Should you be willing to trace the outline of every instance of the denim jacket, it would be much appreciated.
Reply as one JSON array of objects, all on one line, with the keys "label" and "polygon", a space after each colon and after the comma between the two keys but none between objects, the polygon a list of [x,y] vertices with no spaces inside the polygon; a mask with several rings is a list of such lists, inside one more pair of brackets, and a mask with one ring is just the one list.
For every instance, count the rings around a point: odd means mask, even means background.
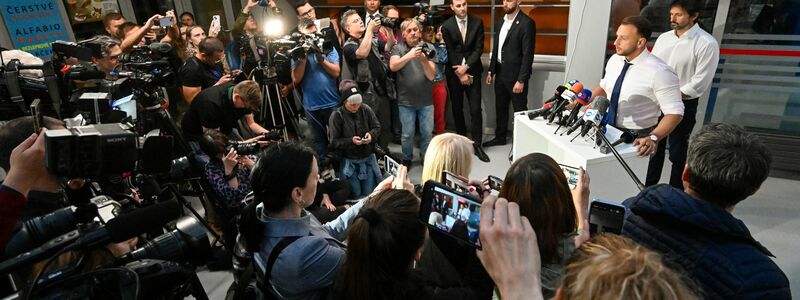
[{"label": "denim jacket", "polygon": [[345,233],[362,206],[365,200],[361,200],[333,221],[322,224],[308,211],[303,210],[300,218],[290,219],[284,219],[272,218],[265,215],[263,209],[263,204],[259,204],[256,209],[256,213],[260,220],[265,225],[264,238],[261,245],[261,251],[254,257],[259,268],[263,272],[266,266],[266,262],[273,248],[285,237],[302,236],[282,251],[274,263],[271,276],[271,287],[279,294],[278,298],[287,299],[321,299],[325,296],[327,289],[333,282],[336,277],[339,268],[345,260],[346,247],[342,242],[345,237]]}]

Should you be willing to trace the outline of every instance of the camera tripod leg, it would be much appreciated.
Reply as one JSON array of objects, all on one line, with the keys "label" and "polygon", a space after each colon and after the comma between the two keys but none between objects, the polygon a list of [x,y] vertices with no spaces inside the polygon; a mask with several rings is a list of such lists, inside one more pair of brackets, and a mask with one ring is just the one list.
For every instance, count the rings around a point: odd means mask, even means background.
[{"label": "camera tripod leg", "polygon": [[[218,242],[225,246],[223,240],[216,232],[212,230],[206,219],[199,214],[196,209],[194,209],[189,201],[179,193],[179,191],[174,184],[169,184],[168,187],[170,191],[174,194],[179,203],[189,211],[202,225],[213,238],[211,242],[212,245]],[[195,180],[191,180],[190,183],[192,186],[192,188],[197,190],[202,191],[199,185]],[[200,197],[204,197],[204,194],[201,194]]]},{"label": "camera tripod leg", "polygon": [[207,300],[209,299],[207,294],[204,289],[200,280],[196,273],[195,273],[190,280],[190,283],[192,287],[191,294],[195,299],[200,300]]},{"label": "camera tripod leg", "polygon": [[[281,119],[282,123],[281,123],[284,127],[286,126],[286,122],[285,115],[283,109],[283,101],[285,98],[280,93],[280,87],[278,83],[275,83],[274,86],[276,90],[277,92],[278,90],[278,102]],[[284,130],[284,139],[288,141],[288,134],[286,130]],[[276,123],[276,127],[277,129],[277,125]]]},{"label": "camera tripod leg", "polygon": [[[277,127],[277,124],[272,104],[272,98],[270,92],[269,86],[268,85],[264,85],[263,87],[264,91],[263,95],[265,95],[267,101],[263,102],[268,106],[271,120],[274,127]],[[266,120],[266,116],[262,116],[262,121]],[[262,108],[262,112],[265,112],[266,110]],[[279,89],[278,92],[279,94]]]}]

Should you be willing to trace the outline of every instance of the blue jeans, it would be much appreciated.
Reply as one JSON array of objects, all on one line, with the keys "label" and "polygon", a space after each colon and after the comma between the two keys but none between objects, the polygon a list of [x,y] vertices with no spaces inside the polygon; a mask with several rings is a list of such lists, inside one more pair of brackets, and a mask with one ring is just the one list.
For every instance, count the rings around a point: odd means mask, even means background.
[{"label": "blue jeans", "polygon": [[359,199],[370,194],[374,190],[381,178],[376,158],[374,154],[370,154],[368,157],[359,160],[347,159],[346,158],[341,162],[340,171],[341,179],[349,183],[351,188],[351,199]]},{"label": "blue jeans", "polygon": [[401,106],[399,108],[400,118],[402,126],[402,149],[404,160],[412,161],[413,155],[413,141],[415,134],[415,124],[418,119],[420,131],[420,158],[423,159],[428,146],[431,141],[434,122],[433,118],[434,106],[430,105],[421,107]]},{"label": "blue jeans", "polygon": [[327,154],[328,136],[327,137],[328,131],[327,130],[328,122],[332,113],[337,107],[333,107],[331,108],[321,109],[313,111],[305,110],[305,115],[311,129],[311,140],[313,148],[317,155],[319,160],[323,159]]}]

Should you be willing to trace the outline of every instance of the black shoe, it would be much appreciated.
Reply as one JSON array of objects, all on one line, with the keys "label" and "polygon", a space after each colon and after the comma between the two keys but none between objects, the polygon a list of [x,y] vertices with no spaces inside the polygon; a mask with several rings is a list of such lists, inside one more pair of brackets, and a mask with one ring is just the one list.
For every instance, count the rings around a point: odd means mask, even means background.
[{"label": "black shoe", "polygon": [[475,157],[476,155],[479,159],[480,160],[484,162],[490,162],[490,160],[488,156],[480,145],[476,144],[474,144],[473,146]]},{"label": "black shoe", "polygon": [[491,140],[482,144],[483,147],[488,147],[502,145],[506,145],[506,139],[501,139],[495,138]]}]

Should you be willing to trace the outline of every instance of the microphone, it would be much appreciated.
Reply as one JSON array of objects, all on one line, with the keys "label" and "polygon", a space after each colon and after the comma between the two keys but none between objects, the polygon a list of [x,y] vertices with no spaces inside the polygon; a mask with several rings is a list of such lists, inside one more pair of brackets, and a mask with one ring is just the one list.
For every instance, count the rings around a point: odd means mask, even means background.
[{"label": "microphone", "polygon": [[175,230],[163,234],[146,243],[144,247],[135,250],[118,259],[116,263],[122,265],[129,263],[136,260],[151,259],[168,260],[172,261],[184,259],[194,265],[205,265],[211,255],[211,250],[207,232],[205,228],[193,217],[188,216],[180,219],[177,223]]},{"label": "microphone", "polygon": [[91,248],[111,242],[116,243],[124,241],[141,234],[159,229],[163,224],[175,219],[181,214],[180,206],[176,201],[172,200],[136,210],[130,213],[122,215],[110,220],[104,227],[98,227],[83,231],[74,230],[49,241],[40,247],[33,250],[20,254],[13,258],[0,263],[0,274],[11,272],[56,254],[63,249],[67,251],[82,248]]},{"label": "microphone", "polygon": [[562,85],[557,87],[555,92],[552,97],[545,101],[544,105],[539,109],[534,110],[529,112],[528,115],[529,119],[533,120],[537,117],[547,115],[553,105],[559,100],[561,95],[567,90],[567,87]]},{"label": "microphone", "polygon": [[91,222],[98,214],[96,205],[86,205],[81,207],[72,206],[60,209],[43,216],[38,217],[22,222],[21,227],[7,243],[4,252],[4,257],[12,257],[39,246],[56,237],[75,229],[77,224]]},{"label": "microphone", "polygon": [[152,43],[148,45],[148,47],[151,51],[160,53],[165,54],[169,53],[171,51],[172,47],[170,44],[166,43],[156,42],[158,43]]},{"label": "microphone", "polygon": [[594,100],[591,106],[586,112],[581,120],[583,122],[583,126],[580,132],[581,137],[585,136],[592,127],[600,125],[602,120],[604,117],[610,104],[610,100],[603,96],[597,96]]},{"label": "microphone", "polygon": [[154,61],[142,62],[133,62],[125,64],[127,67],[140,68],[164,67],[168,67],[170,65],[168,61],[158,60]]},{"label": "microphone", "polygon": [[560,101],[558,106],[553,110],[551,112],[548,119],[548,123],[552,123],[556,116],[560,115],[566,105],[575,101],[576,96],[583,88],[583,83],[577,82],[568,90],[564,91],[561,95],[562,100]]},{"label": "microphone", "polygon": [[589,89],[583,89],[578,94],[575,101],[576,105],[570,113],[565,124],[568,126],[577,120],[578,114],[581,108],[582,107],[587,105],[591,101],[591,97],[592,93]]},{"label": "microphone", "polygon": [[84,69],[82,70],[77,70],[73,71],[71,70],[66,74],[69,79],[86,80],[100,79],[104,79],[106,75],[104,72],[98,70],[92,69]]},{"label": "microphone", "polygon": [[[606,145],[601,146],[600,151],[603,154],[608,154],[612,150],[609,148],[613,148],[618,145],[624,142],[624,143],[628,144],[633,142],[635,140],[635,136],[626,131],[623,131],[622,136],[621,134],[620,138],[613,142]],[[604,133],[598,130],[598,134],[603,134],[604,136]]]}]

